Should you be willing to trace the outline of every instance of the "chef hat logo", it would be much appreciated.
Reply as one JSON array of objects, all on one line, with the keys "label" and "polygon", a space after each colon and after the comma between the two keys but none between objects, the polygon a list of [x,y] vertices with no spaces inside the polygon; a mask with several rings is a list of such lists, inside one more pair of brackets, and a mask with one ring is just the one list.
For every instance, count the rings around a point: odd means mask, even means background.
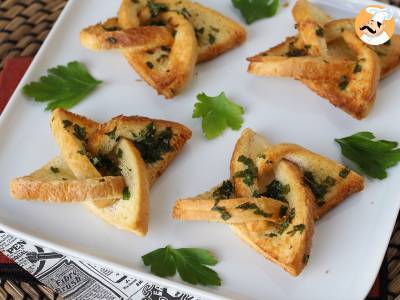
[{"label": "chef hat logo", "polygon": [[378,22],[382,24],[385,22],[383,21],[388,21],[392,19],[393,18],[393,14],[392,10],[388,8],[368,7],[366,9],[367,13],[371,14],[372,16],[371,20]]}]

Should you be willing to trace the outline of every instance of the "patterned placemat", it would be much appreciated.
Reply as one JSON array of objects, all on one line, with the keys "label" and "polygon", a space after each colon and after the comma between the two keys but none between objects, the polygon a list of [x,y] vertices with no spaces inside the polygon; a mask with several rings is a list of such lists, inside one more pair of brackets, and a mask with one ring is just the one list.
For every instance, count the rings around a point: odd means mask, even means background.
[{"label": "patterned placemat", "polygon": [[[7,58],[18,56],[33,56],[37,52],[65,5],[68,0],[0,0],[0,71],[1,71]],[[26,274],[22,269],[8,261],[1,261],[2,257],[0,252],[0,300],[7,299],[12,295],[12,299],[23,299],[28,295],[33,299],[55,299],[55,294],[50,290],[37,282]],[[379,279],[374,288],[378,290],[374,299],[382,298],[382,291],[384,291],[384,299],[394,299],[400,295],[400,221],[398,218],[381,270]],[[382,0],[384,2],[400,6],[400,0]]]}]

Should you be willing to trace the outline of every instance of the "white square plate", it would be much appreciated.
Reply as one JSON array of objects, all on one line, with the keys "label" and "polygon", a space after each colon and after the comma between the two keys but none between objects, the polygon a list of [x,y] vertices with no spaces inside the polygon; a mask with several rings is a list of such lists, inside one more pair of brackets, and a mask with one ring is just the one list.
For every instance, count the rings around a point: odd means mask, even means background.
[{"label": "white square plate", "polygon": [[[250,127],[264,135],[273,143],[286,142],[297,143],[333,159],[341,161],[340,151],[333,138],[348,136],[359,131],[372,131],[380,138],[400,141],[399,120],[400,71],[395,73],[380,84],[376,103],[369,117],[363,121],[357,121],[322,99],[295,80],[275,78],[258,78],[246,73],[247,63],[245,58],[279,43],[287,36],[295,34],[291,12],[293,1],[272,18],[259,21],[247,27],[248,39],[244,45],[212,61],[197,66],[197,74],[182,94],[171,101],[166,101],[143,82],[136,81],[138,77],[119,52],[96,53],[87,50],[79,45],[79,30],[116,14],[119,1],[70,0],[0,119],[0,161],[1,171],[0,194],[0,226],[6,231],[59,251],[113,267],[162,283],[189,290],[206,298],[221,297],[245,299],[362,299],[368,292],[381,264],[399,208],[400,167],[391,168],[387,180],[367,180],[365,190],[349,199],[317,223],[309,265],[298,278],[292,277],[244,244],[226,225],[201,222],[175,222],[170,215],[176,198],[195,195],[208,189],[229,176],[228,164],[234,144],[241,132],[228,131],[214,140],[208,142],[202,134],[200,121],[191,117],[197,94],[201,91],[213,96],[223,91],[246,110],[244,128]],[[144,239],[116,229],[104,223],[79,205],[55,205],[12,200],[9,194],[9,179],[31,172],[59,153],[49,127],[49,113],[43,111],[45,106],[26,99],[21,92],[21,87],[26,83],[39,78],[49,68],[74,60],[83,62],[95,77],[105,82],[73,111],[102,122],[120,114],[140,115],[177,121],[187,125],[193,130],[193,137],[176,160],[151,190],[151,216],[149,233]],[[168,244],[177,247],[200,247],[212,250],[220,262],[215,268],[224,281],[220,288],[184,287],[178,277],[168,281],[150,275],[140,259],[143,254]],[[335,17],[354,17],[360,9],[374,2],[318,0],[320,5]],[[200,2],[242,22],[239,13],[228,0],[204,0]]]}]

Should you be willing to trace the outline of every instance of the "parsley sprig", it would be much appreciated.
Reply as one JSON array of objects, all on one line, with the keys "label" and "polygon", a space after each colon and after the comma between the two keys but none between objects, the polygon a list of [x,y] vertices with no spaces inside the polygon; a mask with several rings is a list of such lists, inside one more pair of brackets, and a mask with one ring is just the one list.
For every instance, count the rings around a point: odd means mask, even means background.
[{"label": "parsley sprig", "polygon": [[266,18],[274,16],[277,12],[279,7],[279,0],[231,0],[235,8],[239,9],[242,15],[245,19],[247,24],[250,24],[259,19]]},{"label": "parsley sprig", "polygon": [[202,128],[206,137],[210,140],[218,136],[228,127],[234,130],[238,130],[242,127],[243,120],[242,116],[244,112],[244,108],[229,100],[223,92],[218,95],[219,96],[211,97],[203,93],[197,95],[198,102],[195,105],[192,117],[195,118],[202,118]]},{"label": "parsley sprig", "polygon": [[193,284],[220,286],[221,284],[221,280],[216,272],[208,267],[206,266],[215,266],[218,262],[216,259],[208,250],[196,248],[185,248],[175,249],[168,245],[166,247],[157,249],[143,256],[142,259],[145,265],[150,267],[151,272],[156,275],[162,277],[167,277],[174,276],[177,270],[183,281]]},{"label": "parsley sprig", "polygon": [[342,153],[345,157],[357,164],[362,171],[368,176],[373,178],[382,179],[387,177],[386,169],[395,166],[400,160],[400,148],[397,148],[398,143],[394,141],[380,140],[374,140],[375,138],[374,134],[370,132],[360,132],[353,135],[335,140],[340,146]]},{"label": "parsley sprig", "polygon": [[39,81],[32,82],[24,86],[22,90],[26,96],[34,98],[35,101],[40,102],[48,102],[46,110],[53,110],[56,108],[61,108],[68,109],[79,103],[81,101],[102,82],[93,77],[82,63],[75,61],[71,61],[66,66],[60,65],[47,71],[49,75],[40,77]]}]

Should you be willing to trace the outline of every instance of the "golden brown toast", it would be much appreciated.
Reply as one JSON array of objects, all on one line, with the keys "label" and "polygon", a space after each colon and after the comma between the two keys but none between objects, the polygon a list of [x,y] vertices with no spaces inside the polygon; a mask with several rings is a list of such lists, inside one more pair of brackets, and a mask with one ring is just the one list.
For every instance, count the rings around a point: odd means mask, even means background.
[{"label": "golden brown toast", "polygon": [[213,191],[216,189],[213,189],[205,195],[189,198],[177,200],[173,209],[173,218],[177,220],[186,221],[199,221],[218,222],[232,224],[236,224],[245,223],[253,221],[269,221],[277,223],[281,223],[284,216],[280,215],[282,208],[286,210],[286,204],[274,199],[262,197],[260,198],[236,198],[215,200],[213,197]]},{"label": "golden brown toast", "polygon": [[10,186],[11,196],[16,199],[37,200],[47,202],[71,202],[94,201],[106,199],[114,199],[121,198],[123,189],[125,186],[125,182],[122,176],[109,176],[93,179],[76,179],[70,168],[61,157],[56,157],[50,161],[44,166],[27,176],[17,178],[12,180]]},{"label": "golden brown toast", "polygon": [[[276,224],[264,221],[250,222],[243,224],[230,225],[234,232],[238,234],[242,239],[257,251],[267,258],[279,265],[292,275],[297,276],[302,271],[306,264],[306,259],[309,255],[311,246],[314,224],[314,203],[313,196],[309,188],[303,184],[301,171],[298,167],[291,163],[286,161],[281,161],[277,166],[272,177],[284,186],[290,187],[285,197],[289,207],[287,219],[281,224]],[[255,164],[262,154],[268,149],[269,145],[258,134],[247,128],[242,134],[236,144],[232,155],[230,168],[231,175],[234,179],[235,192],[237,197],[252,197],[255,191],[260,191],[263,187],[262,177],[258,176],[250,186],[242,177],[237,177],[238,173],[244,170],[240,157],[243,156],[251,160]],[[254,139],[257,145],[253,147]]]},{"label": "golden brown toast", "polygon": [[364,186],[364,178],[355,172],[336,162],[320,155],[312,152],[300,146],[293,144],[278,144],[270,146],[263,154],[263,157],[257,160],[258,171],[260,176],[266,173],[271,173],[280,161],[285,160],[289,161],[297,165],[303,173],[304,182],[309,186],[314,195],[315,199],[317,218],[319,218],[353,194],[363,190]]},{"label": "golden brown toast", "polygon": [[[161,120],[157,120],[144,117],[134,116],[129,117],[123,116],[119,116],[106,123],[99,125],[97,130],[89,137],[88,144],[88,148],[90,152],[96,155],[109,153],[115,146],[119,137],[123,137],[127,139],[132,140],[141,153],[146,165],[150,186],[161,175],[185,144],[191,137],[191,131],[185,126],[175,122]],[[147,138],[150,143],[145,143]]]},{"label": "golden brown toast", "polygon": [[312,4],[307,0],[297,0],[292,10],[292,14],[295,20],[296,24],[304,22],[316,22],[319,26],[324,27],[326,23],[330,22],[333,19],[322,10],[316,6]]},{"label": "golden brown toast", "polygon": [[[111,49],[122,50],[144,51],[158,47],[172,45],[174,39],[172,35],[165,27],[159,26],[145,26],[130,28],[123,30],[118,26],[118,20],[114,18],[108,20],[104,23],[90,26],[81,30],[80,35],[80,43],[85,47],[91,50],[98,51],[113,50]],[[114,24],[113,26],[106,24]]]},{"label": "golden brown toast", "polygon": [[[175,12],[167,12],[159,14],[158,18],[159,22],[163,22],[166,26],[174,35],[174,41],[172,45],[164,45],[145,51],[123,50],[123,54],[130,64],[147,83],[155,89],[167,99],[171,98],[178,94],[192,78],[194,69],[198,55],[198,48],[194,30],[190,23],[181,15]],[[123,24],[119,23],[122,28],[127,29]]]},{"label": "golden brown toast", "polygon": [[[218,12],[210,8],[204,6],[198,3],[187,0],[178,1],[174,0],[156,0],[155,3],[159,3],[165,5],[169,11],[177,11],[189,21],[193,27],[196,34],[199,49],[199,53],[197,62],[202,62],[210,60],[242,44],[246,38],[246,32],[242,26]],[[149,18],[151,17],[148,8],[141,11],[140,16],[142,22],[148,22]]]},{"label": "golden brown toast", "polygon": [[122,137],[116,145],[115,150],[117,154],[119,164],[118,165],[127,185],[123,194],[126,197],[118,200],[110,206],[102,208],[95,206],[93,202],[85,202],[84,205],[94,213],[100,217],[105,221],[120,229],[128,230],[140,236],[145,236],[148,230],[149,214],[149,186],[145,164],[139,152],[131,141]]}]

